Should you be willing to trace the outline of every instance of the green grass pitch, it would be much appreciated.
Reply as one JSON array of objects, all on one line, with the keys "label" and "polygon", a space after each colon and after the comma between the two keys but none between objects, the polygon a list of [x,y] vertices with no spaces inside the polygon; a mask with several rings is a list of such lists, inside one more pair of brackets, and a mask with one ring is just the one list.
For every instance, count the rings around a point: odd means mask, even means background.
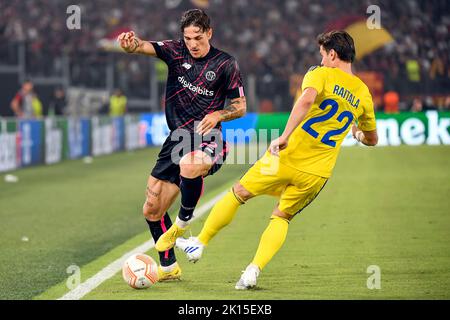
[{"label": "green grass pitch", "polygon": [[[251,261],[276,199],[269,197],[255,198],[240,208],[235,220],[214,239],[206,249],[202,260],[196,264],[188,263],[181,252],[177,251],[183,274],[183,280],[156,284],[147,290],[135,290],[127,286],[119,273],[90,292],[85,299],[450,299],[450,190],[449,147],[404,147],[343,148],[332,178],[316,200],[291,222],[286,243],[261,274],[256,291],[240,292],[235,290],[234,285],[246,265]],[[0,299],[57,299],[68,291],[64,284],[68,276],[65,269],[73,263],[81,267],[83,281],[125,253],[150,238],[141,213],[146,180],[156,158],[158,148],[138,151],[95,158],[92,164],[84,164],[81,160],[64,162],[56,165],[24,169],[14,172],[20,179],[18,183],[0,182]],[[206,179],[204,201],[221,191],[243,175],[248,165],[225,165],[219,173]],[[381,289],[368,290],[366,283],[368,278],[367,267],[377,265],[381,271]],[[192,233],[196,235],[207,215],[192,224]],[[176,205],[170,211],[173,218],[177,210]],[[148,254],[157,258],[153,248]]]}]

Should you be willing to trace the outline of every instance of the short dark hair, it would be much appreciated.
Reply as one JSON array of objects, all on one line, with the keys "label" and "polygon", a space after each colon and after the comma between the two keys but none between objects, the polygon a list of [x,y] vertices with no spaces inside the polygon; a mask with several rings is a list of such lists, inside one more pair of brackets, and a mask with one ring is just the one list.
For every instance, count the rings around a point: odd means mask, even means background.
[{"label": "short dark hair", "polygon": [[210,25],[210,19],[206,13],[203,10],[199,9],[192,9],[183,13],[183,14],[180,21],[180,29],[183,34],[185,28],[190,26],[194,26],[199,27],[201,32],[205,32],[209,30],[211,28]]},{"label": "short dark hair", "polygon": [[356,53],[353,39],[346,31],[340,30],[332,31],[325,33],[320,34],[317,38],[318,45],[324,46],[323,47],[327,53],[332,49],[335,50],[340,60],[351,63],[354,62],[355,57]]}]

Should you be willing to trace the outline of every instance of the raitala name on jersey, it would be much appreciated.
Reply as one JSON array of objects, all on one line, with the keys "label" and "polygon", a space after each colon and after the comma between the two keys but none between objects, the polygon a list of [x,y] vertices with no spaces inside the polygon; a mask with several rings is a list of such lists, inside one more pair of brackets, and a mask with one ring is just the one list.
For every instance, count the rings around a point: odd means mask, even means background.
[{"label": "raitala name on jersey", "polygon": [[201,95],[208,96],[213,96],[215,92],[202,87],[193,85],[184,78],[184,76],[180,76],[179,78],[178,76],[178,80],[183,86],[183,87],[187,88],[193,92]]}]

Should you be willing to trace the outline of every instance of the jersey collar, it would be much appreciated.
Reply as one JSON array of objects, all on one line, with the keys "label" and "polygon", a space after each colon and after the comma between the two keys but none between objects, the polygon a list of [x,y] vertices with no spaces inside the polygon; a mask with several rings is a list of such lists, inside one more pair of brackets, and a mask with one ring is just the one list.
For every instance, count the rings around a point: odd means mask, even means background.
[{"label": "jersey collar", "polygon": [[214,48],[211,44],[210,46],[210,50],[209,51],[204,57],[200,58],[196,58],[192,57],[192,54],[191,57],[195,60],[193,61],[198,61],[200,62],[205,61],[209,59],[214,55],[217,50],[218,49]]}]

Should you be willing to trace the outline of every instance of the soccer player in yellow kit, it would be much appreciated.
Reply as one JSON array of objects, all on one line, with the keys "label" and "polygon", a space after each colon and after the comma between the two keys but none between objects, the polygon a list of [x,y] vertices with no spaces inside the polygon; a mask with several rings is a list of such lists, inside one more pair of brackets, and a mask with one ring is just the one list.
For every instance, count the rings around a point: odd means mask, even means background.
[{"label": "soccer player in yellow kit", "polygon": [[176,243],[179,248],[185,251],[190,261],[195,262],[200,259],[203,249],[218,232],[232,220],[239,206],[251,198],[263,194],[279,196],[279,203],[272,213],[269,225],[262,235],[256,254],[236,284],[235,289],[248,289],[254,287],[260,272],[281,247],[285,240],[290,220],[314,200],[325,185],[333,170],[341,144],[352,124],[353,137],[365,145],[374,146],[378,141],[372,98],[367,86],[357,77],[352,72],[351,64],[354,60],[355,54],[354,42],[350,35],[344,31],[334,31],[317,36],[322,58],[321,67],[312,67],[306,74],[302,84],[302,95],[296,102],[282,136],[273,141],[264,156],[254,164],[241,179],[213,208],[199,235],[188,239],[179,238]]}]

